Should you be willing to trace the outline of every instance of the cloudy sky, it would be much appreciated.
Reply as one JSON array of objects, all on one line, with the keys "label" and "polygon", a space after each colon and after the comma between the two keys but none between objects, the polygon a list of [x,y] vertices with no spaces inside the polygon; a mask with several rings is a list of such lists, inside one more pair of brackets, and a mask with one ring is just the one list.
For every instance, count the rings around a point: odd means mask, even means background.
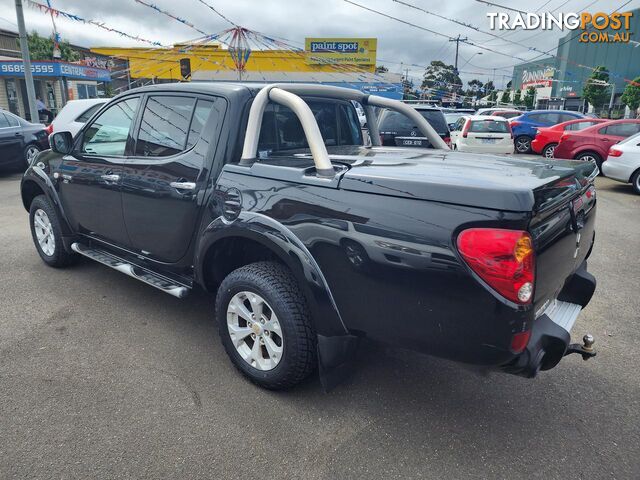
[{"label": "cloudy sky", "polygon": [[[250,29],[285,38],[300,44],[308,37],[378,37],[378,62],[397,72],[409,68],[411,77],[420,78],[424,69],[407,64],[425,65],[436,59],[454,63],[455,44],[442,37],[365,10],[341,0],[144,0],[187,20],[204,32],[220,32],[230,25],[210,10],[202,1],[213,6],[234,22]],[[197,31],[131,0],[50,0],[52,7],[89,19],[95,20],[122,31],[167,44],[193,39],[200,36]],[[526,59],[535,58],[540,54],[525,48],[529,46],[545,51],[554,49],[563,32],[522,31],[503,33],[498,38],[405,6],[391,0],[353,0],[360,4],[433,31],[453,37],[459,34],[476,44],[510,55]],[[494,77],[499,87],[510,78],[511,68],[519,60],[461,43],[459,65],[463,82],[477,77],[485,81]],[[473,0],[403,0],[412,4],[446,17],[489,31],[488,12],[507,11]],[[526,5],[530,11],[579,12],[613,11],[623,6],[621,12],[640,7],[640,0],[531,0],[527,2],[508,0],[490,0],[494,3],[521,9]],[[148,46],[92,26],[61,18],[56,18],[57,29],[64,39],[83,46]],[[52,27],[50,17],[28,6],[28,0],[24,0],[27,29],[49,36]],[[0,29],[16,30],[14,0],[0,0]]]}]

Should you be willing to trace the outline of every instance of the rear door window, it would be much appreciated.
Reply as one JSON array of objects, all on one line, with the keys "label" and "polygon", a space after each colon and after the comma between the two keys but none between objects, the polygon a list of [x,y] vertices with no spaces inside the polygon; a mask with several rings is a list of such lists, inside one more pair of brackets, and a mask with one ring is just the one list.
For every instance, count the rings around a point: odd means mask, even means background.
[{"label": "rear door window", "polygon": [[174,155],[185,150],[188,136],[191,119],[196,101],[194,97],[174,96],[154,96],[149,96],[144,109],[136,143],[135,156],[156,157],[164,157]]},{"label": "rear door window", "polygon": [[469,132],[478,133],[509,133],[507,122],[503,121],[489,120],[473,120],[470,125]]},{"label": "rear door window", "polygon": [[1,111],[0,113],[0,128],[8,128],[10,125],[8,120],[8,116],[5,116]]},{"label": "rear door window", "polygon": [[640,123],[617,123],[619,124],[609,125],[600,131],[604,130],[604,134],[609,135],[623,137],[628,137],[637,133],[640,131]]},{"label": "rear door window", "polygon": [[587,128],[593,125],[598,122],[588,121],[580,121],[582,122],[578,122],[565,126],[564,130],[569,131],[576,131],[581,130],[585,128]]}]

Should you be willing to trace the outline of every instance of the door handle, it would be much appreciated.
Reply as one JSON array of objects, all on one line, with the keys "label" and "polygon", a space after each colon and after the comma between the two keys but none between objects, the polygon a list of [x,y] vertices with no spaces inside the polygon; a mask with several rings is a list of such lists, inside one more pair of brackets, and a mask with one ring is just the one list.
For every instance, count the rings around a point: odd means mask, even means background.
[{"label": "door handle", "polygon": [[170,186],[177,190],[195,190],[196,186],[196,182],[183,182],[178,181],[174,182],[170,182]]},{"label": "door handle", "polygon": [[114,174],[104,174],[106,175],[101,175],[101,179],[106,180],[104,181],[116,182],[120,180],[120,175]]}]

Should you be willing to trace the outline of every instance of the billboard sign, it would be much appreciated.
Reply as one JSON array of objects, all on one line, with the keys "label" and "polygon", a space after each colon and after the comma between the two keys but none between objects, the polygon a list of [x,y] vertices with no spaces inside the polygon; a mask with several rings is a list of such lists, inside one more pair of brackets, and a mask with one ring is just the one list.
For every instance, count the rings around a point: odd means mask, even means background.
[{"label": "billboard sign", "polygon": [[[64,77],[76,79],[91,80],[107,82],[111,81],[109,70],[64,62],[31,62],[31,68],[32,74],[37,77]],[[7,76],[24,78],[24,66],[22,61],[0,61],[0,76]]]},{"label": "billboard sign", "polygon": [[373,38],[305,38],[305,50],[306,60],[308,64],[340,64],[375,65],[376,61],[377,39]]},{"label": "billboard sign", "polygon": [[549,67],[542,67],[544,68],[532,69],[526,69],[522,71],[522,89],[525,90],[530,87],[538,88],[543,87],[551,87],[553,82],[553,78],[555,74],[555,68]]}]

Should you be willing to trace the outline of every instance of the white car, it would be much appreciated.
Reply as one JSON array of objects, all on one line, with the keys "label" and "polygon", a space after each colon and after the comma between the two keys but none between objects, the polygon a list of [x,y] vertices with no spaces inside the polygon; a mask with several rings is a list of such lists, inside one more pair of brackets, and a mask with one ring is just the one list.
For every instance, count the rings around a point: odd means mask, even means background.
[{"label": "white car", "polygon": [[602,172],[606,177],[626,183],[631,183],[636,193],[640,194],[640,133],[623,140],[619,143],[610,147],[607,159],[602,165]]},{"label": "white car", "polygon": [[502,117],[486,116],[475,116],[462,116],[454,125],[451,131],[451,145],[452,149],[464,152],[500,154],[510,154],[514,153],[514,146],[512,133],[508,120]]},{"label": "white car", "polygon": [[106,103],[110,99],[104,98],[93,99],[71,100],[63,107],[47,128],[47,132],[50,134],[54,132],[65,131],[70,131],[74,137],[88,120],[100,107]]}]

